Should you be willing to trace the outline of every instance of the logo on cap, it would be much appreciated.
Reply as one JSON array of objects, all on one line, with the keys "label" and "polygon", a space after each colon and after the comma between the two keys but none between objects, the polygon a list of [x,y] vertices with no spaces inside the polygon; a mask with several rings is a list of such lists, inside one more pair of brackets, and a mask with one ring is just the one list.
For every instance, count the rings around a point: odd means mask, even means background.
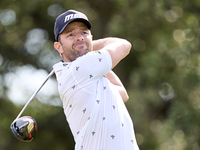
[{"label": "logo on cap", "polygon": [[65,18],[64,23],[72,19],[79,18],[85,18],[83,15],[79,14],[72,14],[65,16]]}]

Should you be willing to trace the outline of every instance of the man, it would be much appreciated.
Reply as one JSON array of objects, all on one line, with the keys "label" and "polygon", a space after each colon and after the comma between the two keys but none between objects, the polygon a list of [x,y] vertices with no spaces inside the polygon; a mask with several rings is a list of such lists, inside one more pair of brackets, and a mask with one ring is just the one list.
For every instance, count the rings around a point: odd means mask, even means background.
[{"label": "man", "polygon": [[55,49],[59,52],[63,60],[63,61],[54,65],[54,69],[57,77],[59,94],[62,101],[65,114],[76,143],[75,150],[139,150],[136,141],[132,121],[124,104],[129,98],[125,88],[118,77],[112,70],[129,52],[131,48],[131,44],[127,40],[116,38],[106,38],[93,41],[90,29],[91,29],[91,25],[87,17],[82,13],[74,10],[70,10],[57,17],[55,24],[54,31],[56,41],[54,44]]}]

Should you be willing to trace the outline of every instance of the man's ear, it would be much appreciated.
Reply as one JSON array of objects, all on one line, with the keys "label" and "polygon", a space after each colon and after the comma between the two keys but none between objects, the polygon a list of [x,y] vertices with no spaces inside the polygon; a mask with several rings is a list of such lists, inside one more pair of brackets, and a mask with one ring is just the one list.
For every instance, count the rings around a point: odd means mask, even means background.
[{"label": "man's ear", "polygon": [[54,47],[61,55],[63,52],[63,50],[61,46],[60,42],[54,42]]},{"label": "man's ear", "polygon": [[93,40],[93,35],[91,35],[91,40]]}]

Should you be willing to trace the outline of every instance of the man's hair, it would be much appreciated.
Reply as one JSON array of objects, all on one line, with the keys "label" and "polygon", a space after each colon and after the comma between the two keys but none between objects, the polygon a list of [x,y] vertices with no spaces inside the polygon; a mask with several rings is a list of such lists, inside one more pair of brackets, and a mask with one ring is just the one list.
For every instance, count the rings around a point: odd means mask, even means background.
[{"label": "man's hair", "polygon": [[60,35],[58,35],[58,42],[62,44],[61,41]]}]

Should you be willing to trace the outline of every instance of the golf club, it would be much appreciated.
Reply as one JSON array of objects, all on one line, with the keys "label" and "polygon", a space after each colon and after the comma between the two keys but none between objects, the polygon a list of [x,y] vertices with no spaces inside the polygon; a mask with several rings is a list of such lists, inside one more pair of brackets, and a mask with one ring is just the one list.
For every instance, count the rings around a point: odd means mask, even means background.
[{"label": "golf club", "polygon": [[31,117],[29,116],[25,116],[20,118],[20,117],[25,110],[29,104],[40,90],[48,80],[54,73],[54,70],[52,70],[47,77],[40,87],[37,89],[27,102],[14,121],[12,122],[10,127],[12,131],[16,138],[17,138],[22,141],[26,141],[24,142],[30,141],[35,138],[37,129],[37,124],[35,120]]}]

